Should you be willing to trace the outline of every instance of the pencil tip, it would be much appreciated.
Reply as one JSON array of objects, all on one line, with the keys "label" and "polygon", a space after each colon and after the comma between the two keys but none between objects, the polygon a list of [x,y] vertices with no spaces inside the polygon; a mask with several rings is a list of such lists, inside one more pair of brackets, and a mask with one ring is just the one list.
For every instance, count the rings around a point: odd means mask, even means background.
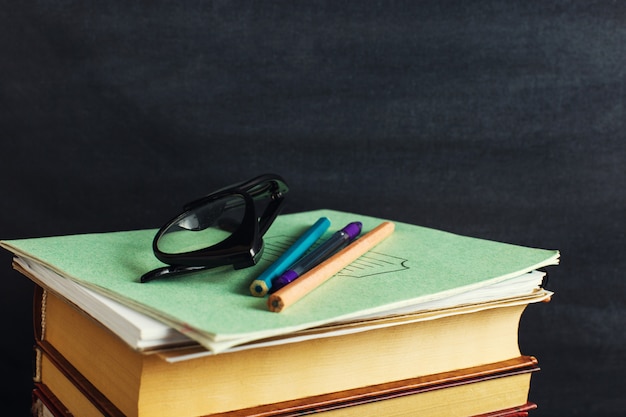
[{"label": "pencil tip", "polygon": [[270,311],[275,312],[280,312],[284,306],[282,301],[280,298],[276,297],[271,297],[268,301],[268,305],[270,309]]}]

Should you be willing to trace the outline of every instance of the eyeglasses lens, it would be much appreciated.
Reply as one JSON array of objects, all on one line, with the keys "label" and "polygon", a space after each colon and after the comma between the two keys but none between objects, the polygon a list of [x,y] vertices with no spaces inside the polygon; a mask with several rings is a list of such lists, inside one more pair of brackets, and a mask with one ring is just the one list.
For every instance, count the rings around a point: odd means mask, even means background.
[{"label": "eyeglasses lens", "polygon": [[223,241],[235,232],[241,224],[245,213],[245,199],[239,195],[232,195],[215,200],[193,208],[184,213],[180,218],[164,231],[157,243],[158,249],[163,252],[172,254],[183,253],[207,248]]}]

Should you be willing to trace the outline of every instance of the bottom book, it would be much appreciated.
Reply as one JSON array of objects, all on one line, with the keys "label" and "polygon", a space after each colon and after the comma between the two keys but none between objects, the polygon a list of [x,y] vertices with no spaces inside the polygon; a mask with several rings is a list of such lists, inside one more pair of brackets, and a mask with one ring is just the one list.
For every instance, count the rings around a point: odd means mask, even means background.
[{"label": "bottom book", "polygon": [[[531,374],[539,369],[535,357],[521,356],[514,359],[473,368],[421,377],[257,407],[237,410],[224,413],[210,414],[215,417],[255,416],[260,417],[288,417],[322,413],[325,417],[399,416],[524,416],[536,406],[528,401]],[[82,417],[123,416],[121,412],[100,393],[67,362],[53,352],[38,350],[40,369],[33,395],[33,415],[37,417],[59,417],[78,416]]]}]

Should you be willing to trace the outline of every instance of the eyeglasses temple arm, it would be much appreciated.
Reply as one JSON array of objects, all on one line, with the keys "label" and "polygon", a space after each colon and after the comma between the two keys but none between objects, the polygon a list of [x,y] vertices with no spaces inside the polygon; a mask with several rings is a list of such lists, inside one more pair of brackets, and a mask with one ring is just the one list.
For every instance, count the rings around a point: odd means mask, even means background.
[{"label": "eyeglasses temple arm", "polygon": [[280,212],[282,206],[284,202],[284,196],[280,193],[272,196],[272,200],[266,207],[264,212],[259,219],[259,232],[262,237],[265,234],[273,222]]}]

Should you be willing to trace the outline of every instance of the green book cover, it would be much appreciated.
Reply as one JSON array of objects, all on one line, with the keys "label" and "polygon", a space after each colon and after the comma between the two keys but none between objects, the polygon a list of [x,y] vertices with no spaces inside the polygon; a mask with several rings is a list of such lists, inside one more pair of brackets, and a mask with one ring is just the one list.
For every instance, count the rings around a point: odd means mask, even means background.
[{"label": "green book cover", "polygon": [[382,219],[329,210],[321,210],[279,216],[264,237],[266,247],[261,260],[256,266],[240,270],[223,267],[142,284],[138,280],[143,273],[163,265],[152,254],[152,241],[156,230],[144,230],[75,235],[2,241],[0,245],[17,255],[39,263],[68,278],[165,322],[209,348],[209,341],[247,341],[286,333],[343,319],[452,295],[558,263],[559,251],[531,248],[474,238],[398,222],[392,235],[302,299],[280,313],[269,312],[266,298],[250,296],[249,284],[300,235],[320,217],[326,216],[333,222],[325,238],[352,221],[362,221],[364,234],[381,223]]}]

